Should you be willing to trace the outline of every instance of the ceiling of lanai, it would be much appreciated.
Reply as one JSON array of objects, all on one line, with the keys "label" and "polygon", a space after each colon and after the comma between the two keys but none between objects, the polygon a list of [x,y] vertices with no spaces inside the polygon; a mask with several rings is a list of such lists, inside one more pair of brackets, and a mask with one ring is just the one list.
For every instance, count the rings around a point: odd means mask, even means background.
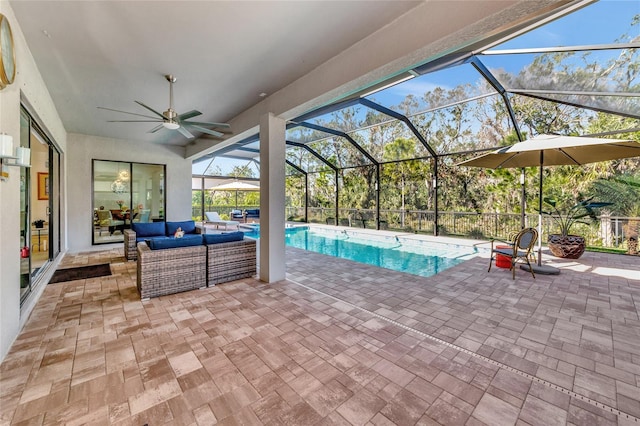
[{"label": "ceiling of lanai", "polygon": [[[544,0],[382,1],[32,1],[12,0],[11,5],[68,133],[186,146],[186,157],[196,158],[255,132],[259,116],[269,111],[288,119],[371,87],[402,72],[456,50],[487,43],[487,39],[498,39],[508,32],[560,9],[580,6],[586,2]],[[175,74],[174,107],[179,114],[196,108],[204,114],[192,120],[229,122],[233,133],[223,138],[204,137],[196,132],[196,139],[188,140],[176,131],[163,129],[155,133],[147,133],[156,123],[109,123],[108,120],[128,120],[137,117],[97,108],[104,107],[146,115],[150,112],[133,101],[140,101],[161,112],[169,106],[169,87],[164,74]]]}]

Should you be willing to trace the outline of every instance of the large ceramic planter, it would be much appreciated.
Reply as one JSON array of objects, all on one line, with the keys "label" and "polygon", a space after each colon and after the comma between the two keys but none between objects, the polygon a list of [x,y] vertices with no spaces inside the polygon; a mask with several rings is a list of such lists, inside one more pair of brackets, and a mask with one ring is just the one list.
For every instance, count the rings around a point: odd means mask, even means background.
[{"label": "large ceramic planter", "polygon": [[584,237],[573,235],[564,236],[559,234],[550,234],[548,237],[548,246],[552,254],[557,257],[572,259],[579,259],[585,250],[585,241]]}]

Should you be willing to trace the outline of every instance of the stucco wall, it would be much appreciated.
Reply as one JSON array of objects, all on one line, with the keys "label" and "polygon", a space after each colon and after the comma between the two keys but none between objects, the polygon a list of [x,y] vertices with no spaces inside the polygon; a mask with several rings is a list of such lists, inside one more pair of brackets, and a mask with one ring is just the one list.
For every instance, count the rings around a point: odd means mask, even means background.
[{"label": "stucco wall", "polygon": [[[27,318],[34,303],[45,286],[35,288],[28,302],[24,304],[21,313],[20,304],[20,195],[19,169],[11,167],[9,180],[0,182],[0,361],[4,358],[24,322]],[[17,74],[13,84],[0,91],[0,131],[13,137],[14,147],[18,146],[20,141],[20,109],[21,95],[30,105],[41,123],[64,153],[66,146],[66,132],[51,98],[24,38],[20,27],[8,2],[0,0],[0,12],[6,16],[11,26],[15,45]]]},{"label": "stucco wall", "polygon": [[76,252],[106,247],[103,245],[91,247],[92,228],[92,184],[91,170],[93,159],[160,164],[166,165],[166,198],[167,207],[166,216],[167,220],[187,220],[191,218],[191,160],[184,160],[184,147],[105,138],[94,136],[75,134],[69,134],[67,162],[70,166],[70,172],[67,189],[69,205],[74,207],[68,209],[67,222],[74,225],[68,227],[68,252]]}]

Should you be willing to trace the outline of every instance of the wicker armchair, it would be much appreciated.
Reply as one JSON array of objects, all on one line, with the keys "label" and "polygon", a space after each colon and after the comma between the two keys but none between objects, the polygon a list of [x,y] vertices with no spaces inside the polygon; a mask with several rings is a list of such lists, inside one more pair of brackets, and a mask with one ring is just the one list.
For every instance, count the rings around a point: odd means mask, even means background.
[{"label": "wicker armchair", "polygon": [[144,299],[202,288],[207,286],[207,248],[203,245],[153,250],[149,248],[145,242],[140,242],[137,246],[137,287],[142,299]]},{"label": "wicker armchair", "polygon": [[236,280],[253,276],[256,274],[256,240],[245,238],[245,240],[212,244],[207,245],[207,282],[208,286],[213,286],[217,284]]}]

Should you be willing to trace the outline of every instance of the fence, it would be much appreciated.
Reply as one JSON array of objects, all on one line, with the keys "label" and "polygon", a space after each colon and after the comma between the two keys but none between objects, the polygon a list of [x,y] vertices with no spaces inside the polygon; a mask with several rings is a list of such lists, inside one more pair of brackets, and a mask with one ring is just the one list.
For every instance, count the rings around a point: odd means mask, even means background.
[{"label": "fence", "polygon": [[[516,213],[439,212],[438,217],[439,235],[457,236],[475,239],[486,239],[493,238],[508,239],[521,229],[521,215]],[[640,217],[631,217],[600,216],[592,225],[577,223],[571,229],[573,234],[584,236],[588,246],[628,250],[633,250],[628,245],[630,239],[637,241],[640,224]],[[380,210],[380,229],[409,232],[434,234],[434,212],[414,210]],[[338,209],[339,225],[372,229],[376,229],[375,210]],[[334,208],[308,208],[308,222],[315,223],[336,224]],[[287,220],[304,221],[304,208],[287,207],[286,212]],[[553,218],[544,215],[542,219],[543,236],[557,231]],[[538,214],[526,214],[524,226],[538,228]]]},{"label": "fence", "polygon": [[[228,205],[223,206],[219,205],[205,205],[204,213],[201,205],[192,205],[192,218],[195,220],[201,220],[205,212],[218,212],[222,218],[230,219],[230,214],[232,210],[236,209],[235,205],[228,206]],[[246,209],[252,209],[259,208],[259,206],[238,205],[237,209],[243,211]]]}]

